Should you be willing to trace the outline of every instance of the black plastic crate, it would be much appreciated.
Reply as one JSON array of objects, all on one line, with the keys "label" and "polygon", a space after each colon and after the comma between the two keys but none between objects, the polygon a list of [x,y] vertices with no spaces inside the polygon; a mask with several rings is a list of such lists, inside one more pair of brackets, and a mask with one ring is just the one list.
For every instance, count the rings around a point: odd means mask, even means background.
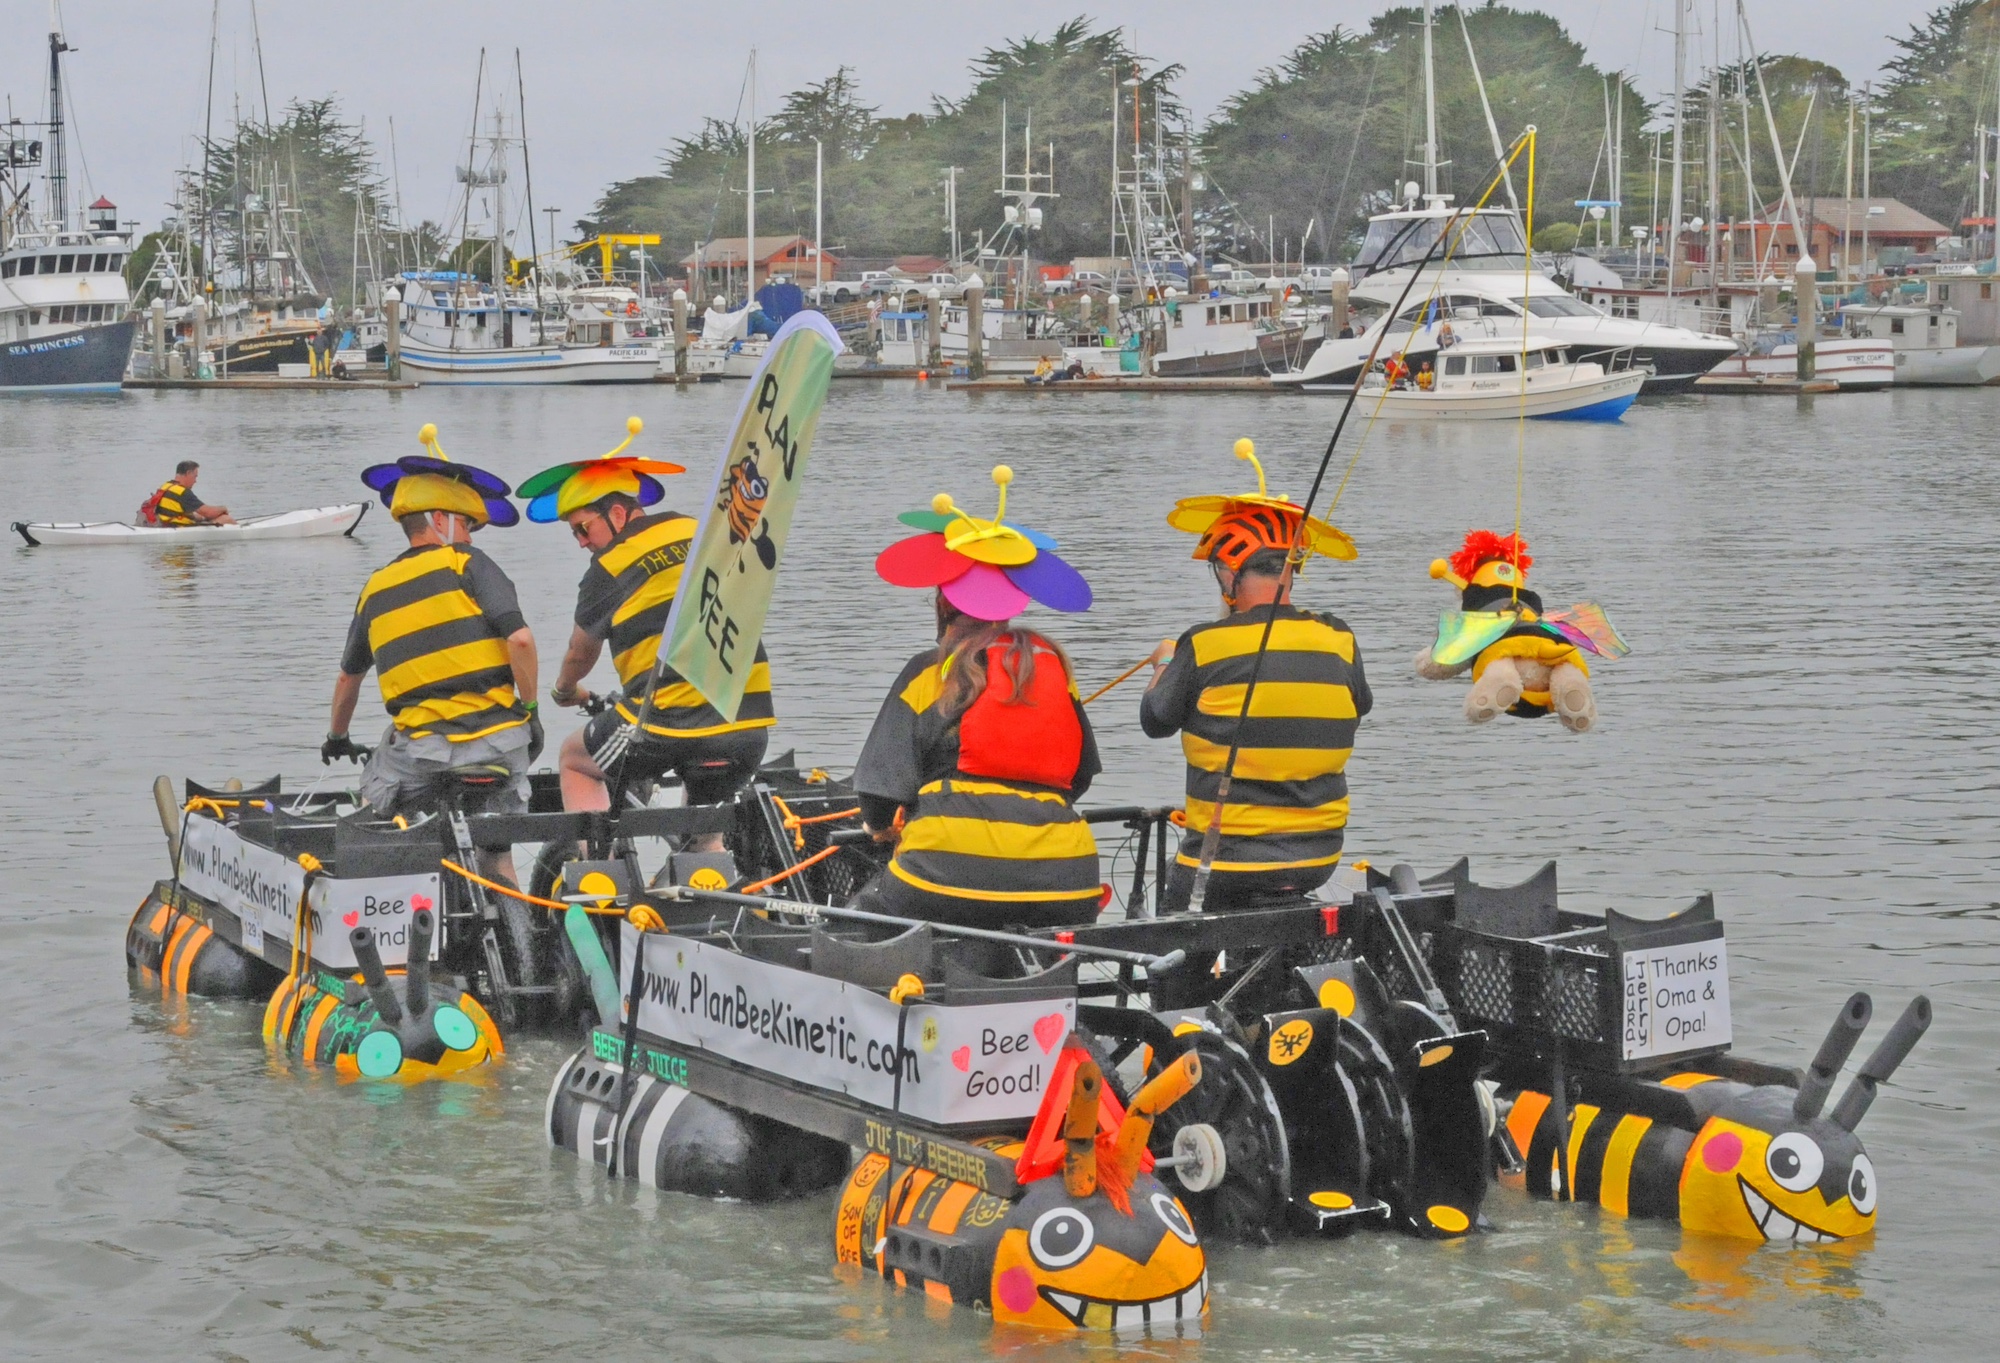
[{"label": "black plastic crate", "polygon": [[1454,912],[1432,930],[1426,954],[1438,981],[1462,1023],[1487,1030],[1497,1049],[1551,1057],[1559,1050],[1571,1064],[1609,1072],[1634,1073],[1670,1067],[1727,1049],[1730,1038],[1725,937],[1709,894],[1663,920],[1644,920],[1611,911],[1602,919],[1557,908],[1555,863],[1516,887],[1475,886],[1461,869],[1454,878]]}]

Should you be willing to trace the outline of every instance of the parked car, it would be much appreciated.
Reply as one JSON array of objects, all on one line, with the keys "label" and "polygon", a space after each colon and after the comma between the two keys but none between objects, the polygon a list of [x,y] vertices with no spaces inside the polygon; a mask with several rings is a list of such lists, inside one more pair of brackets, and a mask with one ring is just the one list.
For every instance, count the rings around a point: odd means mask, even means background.
[{"label": "parked car", "polygon": [[1299,279],[1299,285],[1305,293],[1330,293],[1333,285],[1333,277],[1338,267],[1329,265],[1309,265],[1302,269]]},{"label": "parked car", "polygon": [[805,293],[808,300],[819,306],[854,302],[867,296],[866,284],[860,279],[829,280],[820,285],[806,288]]},{"label": "parked car", "polygon": [[1091,270],[1078,270],[1065,277],[1044,280],[1044,292],[1051,295],[1065,295],[1080,292],[1108,292],[1112,287],[1112,280],[1102,272]]}]

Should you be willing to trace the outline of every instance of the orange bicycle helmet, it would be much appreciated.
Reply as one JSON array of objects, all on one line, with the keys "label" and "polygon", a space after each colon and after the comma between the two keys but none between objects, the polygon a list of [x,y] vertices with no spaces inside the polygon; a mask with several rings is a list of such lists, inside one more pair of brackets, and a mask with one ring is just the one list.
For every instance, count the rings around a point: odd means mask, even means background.
[{"label": "orange bicycle helmet", "polygon": [[1251,556],[1265,550],[1288,551],[1292,548],[1300,514],[1268,505],[1240,506],[1218,518],[1201,536],[1192,557],[1217,562],[1231,571],[1239,570]]}]

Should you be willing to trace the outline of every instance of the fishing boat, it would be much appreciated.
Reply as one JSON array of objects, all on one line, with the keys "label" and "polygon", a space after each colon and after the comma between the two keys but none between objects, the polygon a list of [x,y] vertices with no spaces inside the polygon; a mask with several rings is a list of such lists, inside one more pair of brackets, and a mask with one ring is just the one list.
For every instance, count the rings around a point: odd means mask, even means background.
[{"label": "fishing boat", "polygon": [[1848,305],[1841,307],[1838,317],[1846,336],[1887,342],[1894,350],[1894,383],[1898,386],[1985,386],[2000,382],[2000,345],[1962,345],[1958,339],[1962,316],[1957,309],[1942,305],[1916,306],[1890,304]]},{"label": "fishing boat", "polygon": [[[132,246],[129,234],[120,230],[116,207],[102,197],[88,209],[88,223],[79,223],[69,209],[62,54],[71,50],[53,24],[48,36],[49,116],[45,139],[20,136],[29,125],[12,120],[0,138],[0,394],[31,392],[114,392],[119,389],[130,356],[136,323],[130,315],[130,296],[123,273]],[[36,166],[44,167],[45,202],[38,213],[21,178]]]},{"label": "fishing boat", "polygon": [[1367,412],[1385,419],[1452,420],[1507,420],[1528,418],[1616,422],[1631,405],[1643,386],[1646,372],[1628,367],[1629,355],[1612,356],[1613,368],[1597,360],[1576,359],[1571,348],[1545,338],[1523,339],[1476,335],[1454,340],[1442,352],[1392,360],[1398,375],[1394,380],[1380,366],[1361,381],[1359,400]]},{"label": "fishing boat", "polygon": [[230,524],[205,524],[190,526],[157,526],[114,521],[79,523],[45,522],[13,522],[11,527],[29,546],[69,546],[96,547],[121,545],[218,544],[252,541],[291,540],[339,535],[351,536],[367,512],[369,503],[360,502],[294,510],[245,518]]},{"label": "fishing boat", "polygon": [[409,271],[397,277],[402,304],[400,354],[405,376],[419,383],[461,385],[568,384],[651,382],[660,368],[658,343],[644,334],[642,318],[609,312],[595,301],[579,301],[572,317],[552,322],[535,306],[463,271]]},{"label": "fishing boat", "polygon": [[[1837,384],[1842,392],[1881,391],[1897,382],[1897,351],[1888,339],[1831,335],[1817,338],[1814,344],[1814,379]],[[1798,347],[1796,330],[1766,330],[1747,339],[1744,348],[1709,371],[1714,378],[1739,381],[1792,380],[1798,378]]]}]

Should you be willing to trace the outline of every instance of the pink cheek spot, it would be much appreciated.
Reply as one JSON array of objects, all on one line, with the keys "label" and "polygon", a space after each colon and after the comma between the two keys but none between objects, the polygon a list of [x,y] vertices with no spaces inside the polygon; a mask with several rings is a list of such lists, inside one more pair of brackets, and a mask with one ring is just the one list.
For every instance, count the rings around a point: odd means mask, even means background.
[{"label": "pink cheek spot", "polygon": [[1709,1170],[1719,1174],[1730,1172],[1736,1167],[1743,1153],[1743,1143],[1735,1133],[1726,1131],[1716,1135],[1705,1144],[1702,1153],[1703,1162]]},{"label": "pink cheek spot", "polygon": [[1002,1306],[1009,1311],[1018,1315],[1026,1314],[1036,1303],[1038,1296],[1032,1275],[1024,1268],[1018,1266],[1007,1269],[996,1280],[996,1295]]}]

